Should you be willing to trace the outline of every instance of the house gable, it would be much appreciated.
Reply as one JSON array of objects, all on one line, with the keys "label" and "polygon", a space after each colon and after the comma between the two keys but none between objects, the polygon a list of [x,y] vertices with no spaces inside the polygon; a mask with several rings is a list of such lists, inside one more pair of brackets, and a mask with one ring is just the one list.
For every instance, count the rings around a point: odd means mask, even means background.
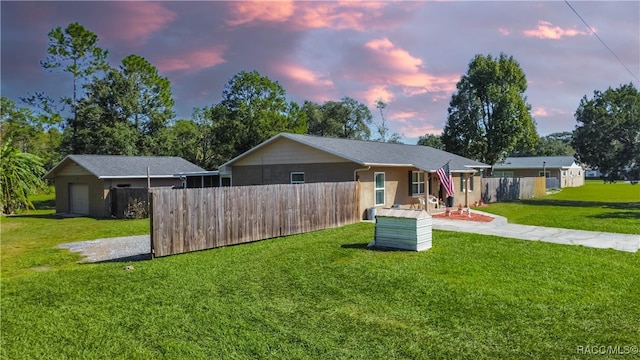
[{"label": "house gable", "polygon": [[351,162],[343,158],[284,137],[281,137],[267,144],[258,151],[250,153],[234,162],[232,166],[250,166],[266,164],[274,165],[285,164],[301,164],[340,163]]},{"label": "house gable", "polygon": [[57,172],[56,176],[86,176],[84,175],[95,176],[89,172],[83,167],[75,163],[71,162],[65,166]]}]

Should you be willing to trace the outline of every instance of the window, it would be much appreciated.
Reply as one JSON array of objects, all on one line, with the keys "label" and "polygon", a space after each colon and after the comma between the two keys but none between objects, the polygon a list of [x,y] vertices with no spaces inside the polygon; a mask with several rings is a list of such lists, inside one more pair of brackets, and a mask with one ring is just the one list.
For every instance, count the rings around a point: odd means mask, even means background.
[{"label": "window", "polygon": [[563,178],[567,176],[567,173],[564,169],[562,172],[562,176]]},{"label": "window", "polygon": [[462,173],[460,175],[460,188],[462,192],[467,191],[473,191],[474,189],[474,179],[473,174],[468,174],[469,178],[469,188],[467,189],[466,183],[467,183],[465,178],[466,174]]},{"label": "window", "polygon": [[424,176],[424,172],[416,171],[412,171],[411,174],[411,191],[412,195],[417,195],[424,194],[425,184]]},{"label": "window", "polygon": [[375,205],[385,205],[385,172],[375,172],[374,175],[374,187]]},{"label": "window", "polygon": [[499,177],[503,178],[508,177],[510,178],[514,176],[514,172],[512,171],[494,171],[493,173],[493,177]]},{"label": "window", "polygon": [[[546,178],[550,178],[550,173],[549,171],[545,171],[544,173],[544,177]],[[543,172],[541,170],[539,173],[540,178],[541,177],[543,176]]]},{"label": "window", "polygon": [[305,183],[305,176],[304,172],[291,172],[290,175],[290,183],[293,184],[301,184]]}]

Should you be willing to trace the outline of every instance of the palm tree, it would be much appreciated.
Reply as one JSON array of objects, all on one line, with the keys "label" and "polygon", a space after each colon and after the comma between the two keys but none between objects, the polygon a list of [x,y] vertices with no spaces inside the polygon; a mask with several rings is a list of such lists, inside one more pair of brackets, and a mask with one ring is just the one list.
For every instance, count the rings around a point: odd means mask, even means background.
[{"label": "palm tree", "polygon": [[33,205],[28,198],[29,195],[46,186],[41,178],[45,171],[41,159],[33,154],[24,153],[12,146],[12,142],[9,138],[2,146],[0,150],[0,205],[3,214],[8,214],[15,213],[16,210],[24,208],[33,208]]}]

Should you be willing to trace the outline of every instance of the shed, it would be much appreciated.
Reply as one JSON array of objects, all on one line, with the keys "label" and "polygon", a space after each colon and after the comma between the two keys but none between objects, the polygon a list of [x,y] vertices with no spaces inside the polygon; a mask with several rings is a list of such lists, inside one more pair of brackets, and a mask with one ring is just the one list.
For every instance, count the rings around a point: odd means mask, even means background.
[{"label": "shed", "polygon": [[430,249],[432,245],[432,220],[430,215],[423,210],[401,209],[392,208],[394,209],[383,209],[376,214],[375,233],[375,237],[373,242],[368,246],[374,246],[403,249],[417,251],[421,251]]},{"label": "shed", "polygon": [[494,177],[512,177],[516,178],[544,176],[546,178],[547,188],[562,188],[584,186],[585,172],[581,165],[577,163],[573,156],[545,156],[543,157],[507,157],[503,163],[495,164],[493,174]]},{"label": "shed", "polygon": [[84,215],[100,218],[110,217],[112,210],[111,188],[146,188],[148,183],[153,187],[183,187],[183,181],[180,176],[174,174],[185,173],[204,172],[202,168],[190,162],[179,157],[140,156],[100,155],[68,155],[43,177],[55,181],[56,201],[56,212]]}]

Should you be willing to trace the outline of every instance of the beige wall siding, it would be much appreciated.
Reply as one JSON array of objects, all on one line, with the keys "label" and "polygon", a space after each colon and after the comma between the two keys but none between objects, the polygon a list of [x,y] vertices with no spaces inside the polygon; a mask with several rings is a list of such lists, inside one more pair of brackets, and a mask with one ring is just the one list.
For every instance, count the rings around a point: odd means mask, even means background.
[{"label": "beige wall siding", "polygon": [[[439,198],[440,183],[435,173],[425,173],[425,194],[421,195],[409,195],[410,177],[410,172],[417,169],[406,167],[390,168],[386,168],[372,168],[368,171],[364,172],[359,172],[360,176],[361,186],[360,207],[363,211],[363,216],[366,216],[367,209],[373,207],[377,209],[387,208],[393,205],[398,204],[405,208],[421,208],[419,197],[431,194]],[[453,174],[454,185],[456,192],[454,196],[454,206],[458,207],[458,204],[470,206],[481,199],[481,179],[480,175],[469,175],[474,177],[474,183],[473,190],[468,190],[467,195],[467,202],[465,202],[465,193],[461,190],[460,185],[459,174]],[[378,172],[385,172],[385,205],[375,205],[374,174]]]},{"label": "beige wall siding", "polygon": [[[114,179],[100,180],[96,177],[92,175],[76,175],[72,176],[56,176],[55,180],[56,198],[56,213],[67,213],[70,211],[69,196],[69,190],[70,184],[87,184],[89,188],[89,208],[90,216],[100,218],[109,217],[111,212],[109,200],[110,188],[120,185],[130,185],[130,187],[146,187],[147,183],[147,179]],[[177,186],[181,185],[181,179],[151,179],[151,187]]]},{"label": "beige wall siding", "polygon": [[561,187],[576,187],[584,185],[585,175],[584,171],[581,167],[576,165],[577,166],[573,166],[566,170],[566,176],[562,177]]},{"label": "beige wall siding", "polygon": [[56,176],[83,176],[81,175],[95,176],[89,172],[84,168],[74,163],[71,163],[65,166],[57,172]]},{"label": "beige wall siding", "polygon": [[[147,178],[134,178],[132,179],[104,179],[104,185],[105,189],[128,185],[128,187],[147,187]],[[172,186],[181,187],[182,185],[182,180],[175,178],[151,178],[151,187],[174,187]]]},{"label": "beige wall siding", "polygon": [[235,166],[256,166],[264,164],[276,165],[277,164],[306,164],[329,163],[344,163],[349,161],[342,158],[297,142],[284,138],[280,138],[261,148],[260,150],[246,156],[232,164]]},{"label": "beige wall siding", "polygon": [[[482,183],[481,177],[478,175],[469,174],[469,178],[465,182],[465,188],[463,192],[461,180],[461,174],[455,172],[452,177],[453,177],[455,194],[454,195],[454,207],[458,207],[460,205],[464,207],[471,206],[476,202],[477,202],[481,199]],[[473,181],[473,189],[471,189],[471,182]],[[474,180],[471,180],[472,176]],[[464,177],[464,173],[462,176]]]},{"label": "beige wall siding", "polygon": [[255,185],[278,184],[286,184],[290,183],[290,176],[291,172],[304,172],[305,182],[309,183],[326,182],[333,182],[354,181],[354,172],[360,165],[353,163],[338,163],[328,164],[284,164],[280,165],[232,166],[232,185],[236,186]]},{"label": "beige wall siding", "polygon": [[[374,207],[378,210],[390,207],[395,204],[401,204],[409,207],[413,206],[417,208],[419,202],[418,198],[411,198],[408,194],[408,172],[412,169],[401,167],[397,168],[383,167],[372,167],[370,170],[358,172],[361,185],[360,204],[360,208],[362,212],[363,218],[366,218],[368,209]],[[384,173],[385,177],[385,199],[383,205],[375,205],[375,188],[374,177],[376,173]]]},{"label": "beige wall siding", "polygon": [[[560,187],[576,187],[584,185],[585,173],[581,167],[576,165],[564,170],[559,168],[546,168],[546,171],[550,174],[549,178],[555,178],[559,179]],[[515,177],[536,177],[541,176],[542,168],[538,169],[524,169],[504,170],[507,171],[513,171]],[[562,175],[562,171],[566,172],[564,178]]]},{"label": "beige wall siding", "polygon": [[[285,184],[290,183],[290,172],[305,172],[305,182],[319,182],[354,181],[354,170],[360,182],[360,206],[362,217],[366,218],[368,209],[372,207],[379,209],[388,208],[395,204],[399,204],[404,208],[421,208],[419,198],[424,195],[413,196],[409,194],[410,182],[410,172],[417,169],[408,167],[372,167],[367,170],[357,170],[363,167],[353,163],[338,163],[334,164],[294,164],[251,166],[232,166],[232,182],[234,186],[273,184]],[[374,173],[385,172],[385,205],[375,205]],[[429,192],[438,197],[439,184],[436,173],[431,174],[425,174],[425,193]],[[481,199],[481,177],[477,174],[474,178],[474,189],[468,192],[468,203],[473,204]],[[460,190],[458,174],[454,174],[454,182],[456,191],[455,200],[455,207],[459,203],[465,206],[464,193]],[[431,177],[431,190],[428,184]]]},{"label": "beige wall siding", "polygon": [[105,193],[102,181],[98,180],[94,175],[78,175],[76,176],[57,176],[55,180],[56,196],[56,212],[61,213],[67,213],[70,211],[69,196],[69,192],[70,184],[87,184],[89,188],[89,211],[91,216],[99,217],[103,217],[107,216],[104,199],[105,199]]},{"label": "beige wall siding", "polygon": [[[388,208],[395,204],[399,204],[408,208],[418,208],[420,203],[418,197],[409,195],[409,173],[413,169],[408,167],[372,167],[370,170],[358,172],[361,183],[361,209],[366,209],[372,207],[376,207],[377,209]],[[383,205],[375,205],[375,188],[374,177],[376,173],[385,173],[385,201]]]}]

